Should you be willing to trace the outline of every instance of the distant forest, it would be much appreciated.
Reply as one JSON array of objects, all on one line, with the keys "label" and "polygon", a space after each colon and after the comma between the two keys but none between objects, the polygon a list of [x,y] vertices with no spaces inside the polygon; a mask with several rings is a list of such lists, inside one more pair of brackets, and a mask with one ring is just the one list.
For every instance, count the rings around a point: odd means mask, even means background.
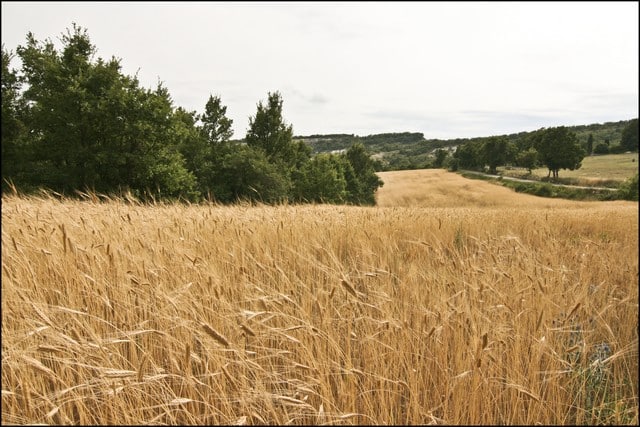
[{"label": "distant forest", "polygon": [[[359,136],[352,134],[335,134],[300,136],[294,136],[295,140],[303,141],[309,145],[314,153],[337,152],[348,149],[352,144],[357,142],[362,143],[369,152],[373,153],[376,160],[376,168],[381,171],[431,168],[437,158],[436,153],[440,148],[452,153],[458,146],[468,143],[475,143],[480,144],[492,137],[457,138],[445,140],[441,139],[426,139],[423,133],[413,132],[402,132],[400,133],[387,133]],[[565,127],[570,131],[574,133],[578,141],[588,154],[595,154],[620,153],[628,150],[621,144],[624,129],[631,124],[633,119],[611,122]],[[499,135],[519,147],[522,141],[530,137],[536,131]],[[597,146],[601,152],[594,151]],[[589,151],[590,137],[592,146]]]}]

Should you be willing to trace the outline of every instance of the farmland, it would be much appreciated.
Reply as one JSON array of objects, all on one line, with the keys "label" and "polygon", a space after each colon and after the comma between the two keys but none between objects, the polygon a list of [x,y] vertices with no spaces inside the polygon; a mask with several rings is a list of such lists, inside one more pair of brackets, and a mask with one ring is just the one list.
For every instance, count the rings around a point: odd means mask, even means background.
[{"label": "farmland", "polygon": [[[619,183],[634,176],[638,171],[638,153],[625,153],[623,154],[593,155],[585,157],[580,168],[575,170],[561,170],[560,177],[566,182],[581,185],[600,185],[604,183]],[[528,175],[526,169],[507,169],[502,166],[499,170],[506,176],[524,177],[529,178],[540,179],[548,176],[548,168],[541,168],[533,169],[531,175]]]},{"label": "farmland", "polygon": [[440,170],[380,172],[385,184],[378,192],[378,207],[315,205],[235,205],[141,204],[121,199],[60,200],[52,196],[28,197],[2,196],[2,424],[108,424],[634,424],[638,423],[638,206],[637,202],[579,202],[535,197]]}]

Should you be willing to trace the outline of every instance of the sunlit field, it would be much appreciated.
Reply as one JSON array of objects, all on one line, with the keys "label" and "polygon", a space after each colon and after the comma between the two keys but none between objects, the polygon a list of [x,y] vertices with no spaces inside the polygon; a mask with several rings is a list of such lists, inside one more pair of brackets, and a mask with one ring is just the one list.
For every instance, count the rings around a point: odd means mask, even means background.
[{"label": "sunlit field", "polygon": [[437,170],[380,173],[386,185],[378,191],[378,207],[318,206],[236,206],[160,204],[148,206],[117,199],[58,200],[48,197],[2,197],[2,424],[488,424],[638,424],[638,203],[629,202],[572,202],[518,194],[506,188]]},{"label": "sunlit field", "polygon": [[[481,208],[500,208],[539,209],[563,207],[576,209],[600,206],[615,206],[565,200],[540,197],[515,192],[511,189],[487,182],[465,178],[455,173],[451,173],[441,169],[429,169],[425,170],[415,170],[380,172],[379,175],[385,183],[383,187],[378,190],[377,197],[378,207],[414,207]],[[637,209],[637,204],[626,204]]]},{"label": "sunlit field", "polygon": [[[632,153],[600,155],[587,156],[583,159],[581,167],[575,170],[561,170],[559,174],[560,178],[569,179],[580,185],[597,185],[609,182],[621,182],[634,176],[639,171],[638,152]],[[532,174],[528,176],[528,170],[519,168],[508,170],[503,167],[497,169],[506,176],[526,177],[531,176],[539,178],[547,177],[549,172],[547,168],[540,168],[532,170]]]}]

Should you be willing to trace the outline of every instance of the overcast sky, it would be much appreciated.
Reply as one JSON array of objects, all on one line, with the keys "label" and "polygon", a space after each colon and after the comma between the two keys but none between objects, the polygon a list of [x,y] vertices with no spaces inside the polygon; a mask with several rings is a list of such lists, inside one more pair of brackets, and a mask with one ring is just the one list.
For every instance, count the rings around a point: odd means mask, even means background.
[{"label": "overcast sky", "polygon": [[137,74],[143,87],[154,88],[160,79],[168,89],[176,105],[202,113],[209,95],[219,95],[234,126],[234,138],[243,138],[258,101],[266,101],[268,92],[280,91],[284,101],[284,117],[297,135],[352,133],[360,136],[388,132],[423,132],[426,138],[451,138],[498,135],[562,125],[578,125],[638,118],[639,45],[638,2],[350,2],[2,2],[2,45],[12,51],[25,42],[27,32],[33,32],[37,40],[51,39],[60,48],[59,38],[74,22],[87,30],[100,58],[120,57],[123,74]]}]

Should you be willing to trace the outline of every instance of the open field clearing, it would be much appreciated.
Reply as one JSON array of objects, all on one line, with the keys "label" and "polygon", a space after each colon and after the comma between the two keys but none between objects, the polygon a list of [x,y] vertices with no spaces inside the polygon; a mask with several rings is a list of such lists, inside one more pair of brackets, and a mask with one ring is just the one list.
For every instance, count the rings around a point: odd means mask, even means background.
[{"label": "open field clearing", "polygon": [[443,172],[420,181],[413,172],[380,174],[386,182],[379,195],[380,207],[316,206],[235,206],[141,205],[115,200],[100,202],[4,196],[2,200],[2,424],[91,424],[555,424],[638,424],[638,203],[626,202],[570,202],[517,194],[505,188]]},{"label": "open field clearing", "polygon": [[[511,189],[487,182],[465,178],[458,174],[439,169],[415,170],[381,172],[377,173],[386,184],[377,191],[377,201],[379,207],[462,207],[475,208],[479,207],[502,208],[509,208],[513,207],[539,209],[564,207],[573,208],[590,208],[598,205],[593,202],[579,202],[562,199],[554,199],[535,196],[516,192]],[[625,204],[630,207],[634,204]]]},{"label": "open field clearing", "polygon": [[[560,178],[568,178],[573,180],[579,185],[598,185],[608,182],[621,182],[634,176],[639,171],[638,152],[633,153],[613,154],[588,156],[583,159],[581,168],[573,171],[569,170],[560,170]],[[526,169],[516,169],[508,170],[503,167],[497,169],[506,176],[523,177],[529,176]],[[548,168],[532,169],[532,177],[542,178],[548,176]]]}]

